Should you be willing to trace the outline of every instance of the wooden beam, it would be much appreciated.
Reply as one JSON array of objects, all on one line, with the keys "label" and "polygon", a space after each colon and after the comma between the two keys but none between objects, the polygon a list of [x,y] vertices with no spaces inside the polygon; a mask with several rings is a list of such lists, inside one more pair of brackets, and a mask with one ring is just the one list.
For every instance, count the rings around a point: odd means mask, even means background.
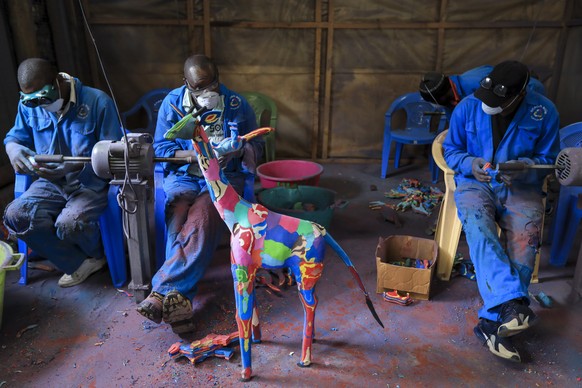
[{"label": "wooden beam", "polygon": [[562,70],[567,42],[568,30],[568,22],[571,17],[573,10],[573,0],[566,0],[562,21],[562,29],[561,29],[556,52],[556,59],[554,63],[552,74],[552,80],[547,97],[554,101],[555,101],[561,77]]},{"label": "wooden beam", "polygon": [[[98,63],[98,60],[95,47],[95,44],[90,35],[84,22],[83,23],[84,27],[83,30],[85,34],[85,38],[87,46],[87,49],[90,60],[90,64],[93,86],[99,89],[103,90]],[[91,13],[89,4],[89,0],[82,0],[82,5],[86,19],[87,19],[87,23],[91,24]]]},{"label": "wooden beam", "polygon": [[[317,158],[318,153],[318,149],[320,129],[320,93],[322,48],[322,28],[315,28],[314,63],[313,100],[312,104],[313,108],[312,134],[311,139],[311,158],[313,159]],[[322,0],[316,0],[315,9],[315,20],[317,23],[321,22],[322,14],[321,10],[322,4]]]},{"label": "wooden beam", "polygon": [[[445,32],[445,28],[440,27],[438,30],[437,47],[435,69],[438,72],[442,72],[443,64],[444,50]],[[444,23],[445,21],[446,9],[448,5],[448,0],[441,0],[439,14],[439,23]]]},{"label": "wooden beam", "polygon": [[209,57],[213,56],[212,55],[211,38],[210,7],[210,0],[204,0],[203,5],[203,10],[204,32],[204,45],[205,55]]},{"label": "wooden beam", "polygon": [[325,73],[325,82],[323,118],[322,128],[323,132],[322,141],[322,152],[321,157],[326,160],[329,156],[330,136],[331,106],[331,87],[333,80],[332,76],[333,64],[333,50],[334,24],[334,13],[333,0],[328,0],[328,22],[326,48]]},{"label": "wooden beam", "polygon": [[[175,18],[171,19],[137,18],[121,18],[99,17],[94,17],[90,19],[90,24],[101,25],[130,25],[153,26],[189,25],[190,23],[189,19],[190,15],[189,10],[191,4],[191,0],[188,0],[187,4],[188,14],[187,19],[181,19]],[[194,20],[193,24],[201,26],[203,25],[203,20]]]},{"label": "wooden beam", "polygon": [[[539,28],[561,28],[563,22],[559,21],[539,21],[536,25],[534,21],[500,21],[490,22],[484,21],[440,22],[386,22],[378,21],[376,22],[346,22],[334,23],[334,29],[374,29],[378,30],[389,29],[407,30],[422,29],[488,29],[511,28],[531,28],[535,25]],[[267,29],[314,29],[319,28],[324,29],[328,27],[328,22],[323,21],[319,22],[280,22],[246,21],[209,21],[209,26],[214,27],[248,28]],[[97,17],[89,19],[91,24],[116,25],[186,25],[191,22],[181,19],[155,19],[109,18]],[[191,23],[196,26],[205,26],[205,20],[193,20]]]},{"label": "wooden beam", "polygon": [[16,55],[16,61],[19,63],[25,59],[40,56],[40,51],[36,34],[37,30],[34,20],[34,16],[32,12],[31,0],[7,0],[6,2],[8,13],[8,22],[10,26],[13,37],[13,42]]}]

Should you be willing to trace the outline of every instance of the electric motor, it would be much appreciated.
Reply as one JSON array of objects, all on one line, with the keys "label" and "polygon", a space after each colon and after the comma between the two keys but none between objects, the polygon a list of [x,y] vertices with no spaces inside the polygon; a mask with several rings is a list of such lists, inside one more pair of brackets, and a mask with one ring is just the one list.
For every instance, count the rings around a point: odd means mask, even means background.
[{"label": "electric motor", "polygon": [[154,159],[153,140],[150,134],[143,133],[127,133],[127,145],[124,138],[119,141],[104,140],[97,143],[93,148],[91,156],[91,163],[96,175],[104,179],[113,179],[111,184],[118,184],[125,179],[127,174],[131,180],[142,180],[153,175],[154,171]]},{"label": "electric motor", "polygon": [[556,164],[560,167],[556,169],[556,176],[560,184],[564,186],[582,186],[582,148],[565,148],[557,155]]}]

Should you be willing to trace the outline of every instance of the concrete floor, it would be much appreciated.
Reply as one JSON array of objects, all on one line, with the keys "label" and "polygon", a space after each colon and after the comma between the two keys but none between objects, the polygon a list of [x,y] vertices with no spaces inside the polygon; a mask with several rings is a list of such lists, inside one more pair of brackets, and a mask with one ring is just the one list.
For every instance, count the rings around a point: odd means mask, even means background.
[{"label": "concrete floor", "polygon": [[[194,366],[185,359],[170,360],[166,350],[179,339],[165,324],[157,325],[144,319],[134,311],[135,304],[132,299],[112,286],[106,269],[71,290],[59,288],[56,283],[61,273],[32,270],[30,286],[18,286],[16,273],[8,271],[5,289],[4,320],[0,335],[0,387],[96,387],[235,386],[256,387],[279,386],[292,387],[319,386],[323,387],[500,386],[534,387],[552,385],[562,387],[582,386],[582,302],[572,306],[566,303],[574,268],[573,262],[564,268],[552,268],[547,265],[548,246],[544,251],[540,273],[540,283],[531,286],[533,293],[543,291],[555,299],[557,306],[550,310],[533,303],[534,310],[542,319],[539,325],[515,338],[525,362],[518,364],[503,361],[492,355],[473,335],[480,302],[475,281],[456,276],[449,283],[433,279],[431,301],[417,301],[408,307],[390,304],[374,293],[376,286],[375,250],[379,238],[397,234],[427,237],[424,231],[434,223],[438,210],[429,217],[409,212],[400,214],[404,225],[400,229],[384,220],[378,211],[368,209],[369,200],[386,200],[382,194],[407,177],[429,180],[426,159],[421,157],[385,180],[379,179],[380,163],[358,164],[327,164],[319,186],[337,190],[338,198],[350,201],[345,209],[336,209],[330,232],[351,257],[363,280],[386,327],[382,330],[370,315],[361,293],[345,267],[333,252],[328,250],[325,270],[318,287],[319,304],[316,315],[316,342],[313,347],[313,365],[309,368],[296,367],[301,350],[303,312],[295,289],[284,290],[279,297],[263,288],[257,290],[263,333],[263,343],[253,346],[253,380],[240,384],[240,358],[238,346],[232,359],[210,358]],[[182,339],[187,342],[202,338],[210,333],[227,334],[236,330],[233,294],[227,247],[222,247],[202,282],[194,307],[197,330]],[[459,249],[467,258],[466,246],[462,240]],[[370,185],[377,185],[378,191],[370,191]],[[24,332],[20,331],[30,325],[38,325]],[[441,180],[436,186],[445,189]]]}]

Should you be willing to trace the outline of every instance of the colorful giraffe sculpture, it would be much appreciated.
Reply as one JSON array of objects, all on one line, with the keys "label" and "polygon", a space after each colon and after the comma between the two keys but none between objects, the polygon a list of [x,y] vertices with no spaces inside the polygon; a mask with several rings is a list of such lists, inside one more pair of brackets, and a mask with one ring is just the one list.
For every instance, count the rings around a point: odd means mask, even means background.
[{"label": "colorful giraffe sculpture", "polygon": [[[311,348],[314,335],[314,317],[317,304],[314,288],[322,274],[325,245],[329,244],[350,269],[366,298],[366,302],[377,322],[384,327],[377,314],[359,276],[345,252],[321,225],[270,211],[260,204],[251,203],[240,197],[227,180],[221,169],[204,131],[200,125],[182,125],[178,123],[165,134],[166,139],[192,139],[200,168],[210,189],[210,194],[215,206],[231,233],[231,267],[234,283],[236,306],[236,319],[238,327],[242,362],[242,381],[249,381],[252,375],[251,358],[251,342],[258,343],[261,339],[261,334],[254,289],[256,270],[261,267],[270,269],[288,267],[296,278],[300,298],[304,308],[304,323],[301,359],[298,365],[307,368],[311,363]],[[261,128],[256,131],[264,133],[266,128]]]}]

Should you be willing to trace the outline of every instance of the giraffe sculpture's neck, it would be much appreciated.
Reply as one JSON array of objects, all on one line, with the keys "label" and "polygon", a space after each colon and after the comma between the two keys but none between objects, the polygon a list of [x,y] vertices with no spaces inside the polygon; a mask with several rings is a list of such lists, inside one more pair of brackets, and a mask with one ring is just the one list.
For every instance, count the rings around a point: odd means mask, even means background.
[{"label": "giraffe sculpture's neck", "polygon": [[200,126],[194,135],[192,140],[197,156],[198,164],[207,184],[211,198],[221,217],[224,221],[232,233],[236,221],[235,216],[235,209],[239,203],[247,203],[236,191],[229,182],[221,168],[207,137],[203,129]]}]

